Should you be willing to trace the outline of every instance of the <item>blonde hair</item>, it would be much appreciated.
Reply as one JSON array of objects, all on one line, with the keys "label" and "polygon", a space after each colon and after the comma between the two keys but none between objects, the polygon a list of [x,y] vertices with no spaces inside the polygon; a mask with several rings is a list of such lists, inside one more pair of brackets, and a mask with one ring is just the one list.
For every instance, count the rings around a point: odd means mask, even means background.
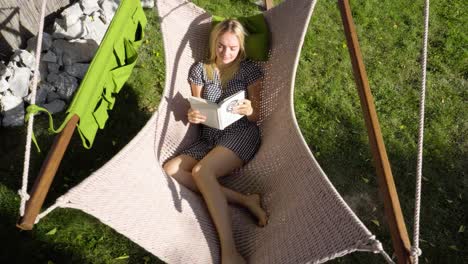
[{"label": "blonde hair", "polygon": [[227,19],[215,25],[210,34],[209,43],[209,57],[204,65],[207,75],[208,79],[213,80],[214,78],[214,72],[216,68],[216,54],[217,42],[220,36],[228,32],[236,35],[238,39],[239,43],[239,52],[235,60],[227,67],[223,69],[223,74],[220,74],[221,83],[223,88],[227,82],[232,79],[239,69],[240,65],[240,62],[246,58],[245,47],[244,43],[246,34],[246,32],[244,28],[238,20],[232,19]]}]

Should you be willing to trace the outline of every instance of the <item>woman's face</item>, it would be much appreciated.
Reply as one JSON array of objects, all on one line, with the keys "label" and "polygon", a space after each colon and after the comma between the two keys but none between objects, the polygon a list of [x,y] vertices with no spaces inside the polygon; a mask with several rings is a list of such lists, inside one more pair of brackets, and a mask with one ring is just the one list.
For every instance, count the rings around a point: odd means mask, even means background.
[{"label": "woman's face", "polygon": [[230,63],[234,61],[237,57],[239,53],[240,49],[240,44],[238,39],[235,34],[230,32],[226,32],[220,36],[217,40],[216,45],[216,63],[219,67]]}]

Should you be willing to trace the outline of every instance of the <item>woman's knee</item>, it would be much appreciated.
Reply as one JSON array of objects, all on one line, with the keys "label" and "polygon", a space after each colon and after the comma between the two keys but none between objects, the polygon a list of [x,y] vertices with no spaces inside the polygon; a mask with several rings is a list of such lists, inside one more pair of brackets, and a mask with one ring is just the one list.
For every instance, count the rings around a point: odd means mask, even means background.
[{"label": "woman's knee", "polygon": [[202,175],[202,169],[203,169],[201,164],[199,163],[197,163],[192,169],[192,175],[195,181],[198,177],[199,179]]},{"label": "woman's knee", "polygon": [[200,181],[207,178],[208,177],[216,177],[213,173],[213,171],[208,168],[205,163],[199,162],[193,167],[192,172],[192,176],[195,182]]},{"label": "woman's knee", "polygon": [[166,173],[167,174],[171,176],[176,176],[181,172],[186,173],[184,172],[190,173],[193,167],[197,162],[198,161],[189,156],[185,155],[180,155],[178,156],[173,158],[168,161],[163,165],[163,169]]},{"label": "woman's knee", "polygon": [[174,159],[168,161],[163,165],[163,169],[167,175],[172,176],[173,176],[178,173],[179,167],[177,163]]}]

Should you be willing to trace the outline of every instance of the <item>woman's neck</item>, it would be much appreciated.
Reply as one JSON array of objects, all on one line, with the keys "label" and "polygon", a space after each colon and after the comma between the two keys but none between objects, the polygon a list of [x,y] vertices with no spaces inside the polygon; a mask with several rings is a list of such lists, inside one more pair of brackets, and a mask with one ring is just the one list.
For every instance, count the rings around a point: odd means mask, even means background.
[{"label": "woman's neck", "polygon": [[237,59],[227,64],[225,64],[218,62],[218,59],[215,60],[215,65],[217,69],[221,72],[226,69],[235,64],[236,62],[237,64]]}]

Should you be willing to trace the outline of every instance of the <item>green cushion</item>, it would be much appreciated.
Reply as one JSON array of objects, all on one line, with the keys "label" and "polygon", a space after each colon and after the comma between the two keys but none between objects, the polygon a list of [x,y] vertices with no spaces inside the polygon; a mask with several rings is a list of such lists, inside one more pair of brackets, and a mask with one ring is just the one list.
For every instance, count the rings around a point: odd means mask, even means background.
[{"label": "green cushion", "polygon": [[[245,40],[245,47],[247,58],[252,60],[263,61],[267,61],[270,47],[270,32],[267,24],[262,14],[258,14],[253,16],[235,18],[243,25],[246,30],[248,34]],[[212,26],[214,26],[225,19],[225,18],[218,16],[212,16]]]}]

